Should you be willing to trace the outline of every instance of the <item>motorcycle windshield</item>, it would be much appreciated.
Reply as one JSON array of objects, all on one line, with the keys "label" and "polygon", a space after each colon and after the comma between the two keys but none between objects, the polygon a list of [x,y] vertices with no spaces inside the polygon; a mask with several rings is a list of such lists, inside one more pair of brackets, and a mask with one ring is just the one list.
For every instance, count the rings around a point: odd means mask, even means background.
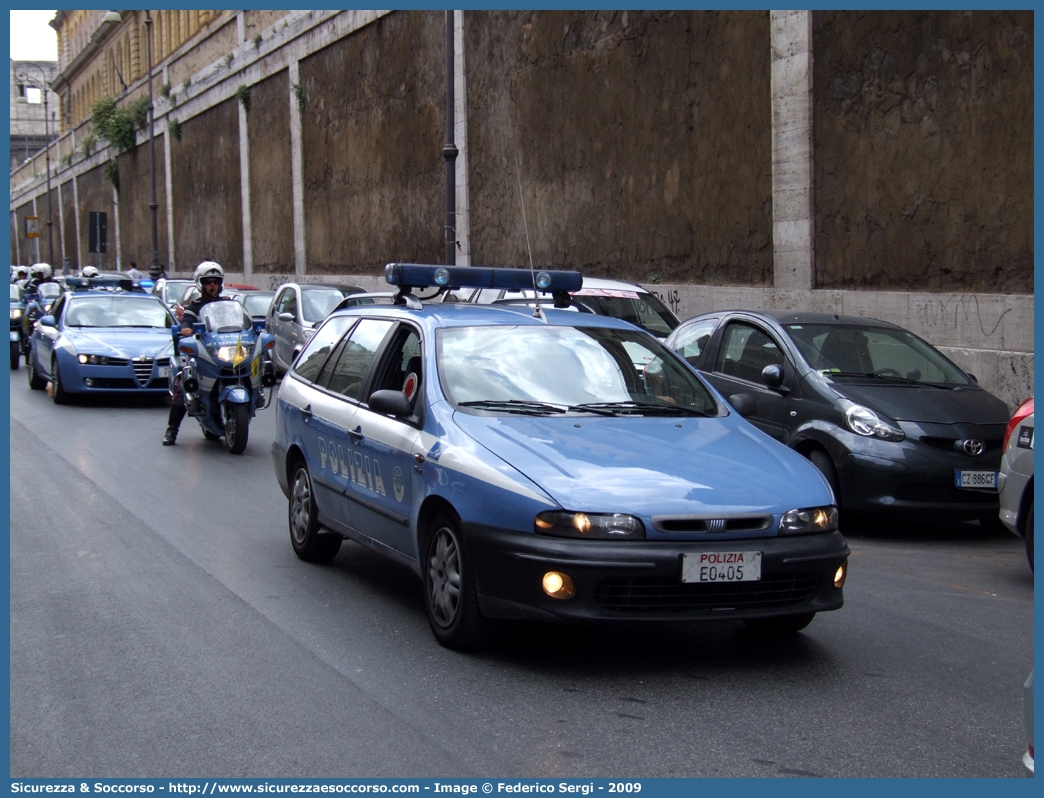
[{"label": "motorcycle windshield", "polygon": [[204,324],[207,332],[222,333],[252,330],[253,322],[240,303],[233,301],[216,301],[203,306],[200,313],[200,322]]}]

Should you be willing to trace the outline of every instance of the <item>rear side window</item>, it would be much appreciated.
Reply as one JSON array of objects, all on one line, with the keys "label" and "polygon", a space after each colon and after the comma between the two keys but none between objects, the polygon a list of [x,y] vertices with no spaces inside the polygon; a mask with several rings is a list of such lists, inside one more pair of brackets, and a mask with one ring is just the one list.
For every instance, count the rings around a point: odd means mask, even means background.
[{"label": "rear side window", "polygon": [[689,325],[679,332],[674,344],[675,351],[691,364],[696,365],[718,323],[718,319],[710,319]]},{"label": "rear side window", "polygon": [[338,316],[331,319],[318,330],[308,343],[295,363],[293,370],[295,375],[301,379],[310,382],[315,382],[321,368],[335,345],[357,319],[349,316]]},{"label": "rear side window", "polygon": [[355,400],[361,400],[363,383],[376,354],[388,331],[393,325],[393,321],[370,319],[363,319],[355,328],[340,351],[330,374],[327,387],[334,392]]}]

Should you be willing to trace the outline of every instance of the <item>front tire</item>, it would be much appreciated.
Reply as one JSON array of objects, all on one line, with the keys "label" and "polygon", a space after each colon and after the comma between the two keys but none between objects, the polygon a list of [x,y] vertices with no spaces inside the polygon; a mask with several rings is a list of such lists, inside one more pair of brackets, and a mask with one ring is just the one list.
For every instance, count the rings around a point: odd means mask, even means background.
[{"label": "front tire", "polygon": [[19,366],[20,356],[20,351],[18,347],[12,347],[11,352],[11,370],[14,371],[18,370]]},{"label": "front tire", "polygon": [[751,631],[760,635],[768,637],[780,637],[794,634],[804,629],[811,623],[815,616],[816,612],[808,612],[803,614],[764,618],[745,619],[744,622]]},{"label": "front tire", "polygon": [[57,357],[53,357],[51,365],[52,373],[52,398],[54,403],[58,405],[63,405],[69,403],[69,395],[62,384],[59,369]]},{"label": "front tire", "polygon": [[450,514],[443,512],[436,516],[429,528],[424,563],[425,602],[430,625],[438,642],[447,648],[458,650],[473,648],[482,642],[487,632],[487,621],[482,615],[478,605],[476,581],[466,558],[458,522]]},{"label": "front tire", "polygon": [[321,563],[328,562],[336,555],[340,547],[342,539],[338,534],[320,534],[320,526],[317,518],[318,512],[307,467],[303,462],[297,461],[294,465],[290,483],[291,487],[288,508],[288,523],[292,545],[297,556],[306,562]]},{"label": "front tire", "polygon": [[47,381],[40,376],[37,371],[35,365],[35,361],[31,350],[26,357],[27,374],[29,387],[33,390],[43,390],[46,386]]},{"label": "front tire", "polygon": [[233,454],[240,454],[246,449],[249,431],[249,407],[244,404],[232,404],[226,415],[225,422],[225,437],[228,450]]}]

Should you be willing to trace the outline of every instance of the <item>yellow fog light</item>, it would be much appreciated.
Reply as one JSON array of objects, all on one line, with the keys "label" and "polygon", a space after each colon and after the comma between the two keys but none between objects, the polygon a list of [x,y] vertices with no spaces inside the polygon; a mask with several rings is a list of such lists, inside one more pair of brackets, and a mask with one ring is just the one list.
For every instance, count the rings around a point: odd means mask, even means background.
[{"label": "yellow fog light", "polygon": [[568,599],[574,597],[577,592],[576,584],[572,578],[567,574],[552,571],[545,574],[542,581],[542,586],[544,590],[550,597],[558,599]]},{"label": "yellow fog light", "polygon": [[834,584],[835,588],[841,588],[845,582],[847,574],[847,561],[840,565],[835,574],[834,579]]}]

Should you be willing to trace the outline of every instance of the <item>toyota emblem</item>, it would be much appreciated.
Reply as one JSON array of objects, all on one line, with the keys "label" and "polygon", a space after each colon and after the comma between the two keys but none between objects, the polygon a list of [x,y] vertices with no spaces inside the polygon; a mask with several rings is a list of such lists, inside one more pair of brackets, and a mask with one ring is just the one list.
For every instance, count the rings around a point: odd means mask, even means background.
[{"label": "toyota emblem", "polygon": [[962,442],[963,451],[970,456],[979,456],[984,452],[985,448],[983,441],[969,439]]}]

